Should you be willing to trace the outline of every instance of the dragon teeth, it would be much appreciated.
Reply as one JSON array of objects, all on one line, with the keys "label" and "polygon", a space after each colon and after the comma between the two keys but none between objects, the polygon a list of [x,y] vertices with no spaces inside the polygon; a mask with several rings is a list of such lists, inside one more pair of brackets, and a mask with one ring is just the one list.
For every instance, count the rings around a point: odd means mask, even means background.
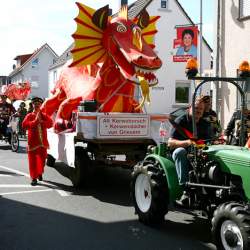
[{"label": "dragon teeth", "polygon": [[139,66],[135,66],[135,71],[139,73],[144,73],[142,74],[151,73],[155,71],[156,70],[150,70],[138,67]]}]

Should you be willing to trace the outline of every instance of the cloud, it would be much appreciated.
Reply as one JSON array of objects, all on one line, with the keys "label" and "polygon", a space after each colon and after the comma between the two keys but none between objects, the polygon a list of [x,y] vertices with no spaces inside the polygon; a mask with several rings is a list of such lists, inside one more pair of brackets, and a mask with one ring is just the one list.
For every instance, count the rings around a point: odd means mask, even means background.
[{"label": "cloud", "polygon": [[[9,0],[7,1],[1,1],[0,18],[1,41],[0,54],[0,75],[8,75],[12,70],[12,65],[16,62],[12,60],[18,55],[31,53],[38,48],[39,48],[46,42],[51,46],[54,51],[60,55],[73,41],[71,37],[76,28],[74,20],[78,13],[78,9],[74,0],[27,0],[23,1],[17,0]],[[83,3],[96,9],[105,5],[103,1],[85,0]],[[112,8],[118,8],[117,1],[109,1]]]}]

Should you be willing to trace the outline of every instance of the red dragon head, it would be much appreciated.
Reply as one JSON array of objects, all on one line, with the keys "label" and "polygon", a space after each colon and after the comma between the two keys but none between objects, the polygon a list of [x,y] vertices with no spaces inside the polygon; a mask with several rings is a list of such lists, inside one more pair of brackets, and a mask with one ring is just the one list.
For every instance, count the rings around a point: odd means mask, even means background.
[{"label": "red dragon head", "polygon": [[111,57],[119,69],[124,78],[133,82],[144,82],[144,86],[151,86],[155,85],[159,82],[153,72],[161,67],[162,63],[153,50],[153,37],[157,31],[155,27],[155,24],[159,17],[150,17],[145,9],[143,10],[140,15],[132,20],[128,20],[128,10],[127,6],[123,6],[117,16],[112,18],[109,15],[109,9],[108,5],[96,11],[78,2],[79,14],[75,20],[77,23],[77,29],[73,36],[75,43],[75,48],[71,51],[73,56],[73,62],[70,66],[86,65],[100,63]]}]

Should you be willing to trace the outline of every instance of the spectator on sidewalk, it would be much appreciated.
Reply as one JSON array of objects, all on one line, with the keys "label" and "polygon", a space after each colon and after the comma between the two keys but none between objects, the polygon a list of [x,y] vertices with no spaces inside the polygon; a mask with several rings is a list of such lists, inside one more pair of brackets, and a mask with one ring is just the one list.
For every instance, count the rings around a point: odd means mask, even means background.
[{"label": "spectator on sidewalk", "polygon": [[8,137],[8,141],[10,144],[11,140],[11,135],[10,131],[9,131],[7,126],[8,126],[11,115],[13,115],[16,111],[13,105],[7,102],[7,97],[5,94],[1,94],[0,97],[1,97],[0,106],[0,135]]},{"label": "spectator on sidewalk", "polygon": [[34,112],[33,111],[33,106],[31,101],[29,104],[29,106],[27,112],[28,113]]},{"label": "spectator on sidewalk", "polygon": [[43,178],[42,175],[44,171],[45,162],[47,155],[47,151],[49,144],[47,138],[47,128],[50,128],[52,126],[53,122],[51,118],[40,110],[41,104],[43,103],[43,99],[35,96],[32,100],[33,109],[34,109],[32,113],[27,114],[23,121],[22,126],[23,124],[23,129],[28,129],[28,143],[27,147],[28,153],[29,168],[30,176],[32,180],[30,185],[37,185],[37,179],[42,182]]},{"label": "spectator on sidewalk", "polygon": [[27,113],[27,109],[25,107],[25,103],[23,102],[21,102],[17,111],[16,116],[19,118],[18,123],[18,131],[21,137],[24,136],[25,136],[26,132],[25,129],[22,128],[22,123]]}]

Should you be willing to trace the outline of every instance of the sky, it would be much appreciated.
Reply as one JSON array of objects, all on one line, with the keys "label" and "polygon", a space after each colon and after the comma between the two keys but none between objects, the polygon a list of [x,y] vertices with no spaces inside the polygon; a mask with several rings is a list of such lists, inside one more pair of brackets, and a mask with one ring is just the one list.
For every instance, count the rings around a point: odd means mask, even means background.
[{"label": "sky", "polygon": [[[59,55],[73,42],[71,35],[75,32],[76,26],[73,20],[78,14],[78,9],[75,4],[76,0],[9,0],[5,1],[1,1],[0,16],[0,75],[8,75],[12,70],[12,66],[15,62],[14,58],[18,55],[33,53],[36,49],[40,48],[43,44],[48,43],[55,52]],[[213,0],[203,0],[203,33],[211,47],[213,44],[213,17],[211,17],[211,13],[213,13]],[[199,6],[201,0],[179,0],[185,10],[195,23],[199,23],[199,17],[200,13]],[[113,13],[117,11],[120,5],[120,0],[77,0],[95,9],[103,6],[107,4],[113,9]],[[134,0],[129,0],[128,3],[134,2]]]}]

